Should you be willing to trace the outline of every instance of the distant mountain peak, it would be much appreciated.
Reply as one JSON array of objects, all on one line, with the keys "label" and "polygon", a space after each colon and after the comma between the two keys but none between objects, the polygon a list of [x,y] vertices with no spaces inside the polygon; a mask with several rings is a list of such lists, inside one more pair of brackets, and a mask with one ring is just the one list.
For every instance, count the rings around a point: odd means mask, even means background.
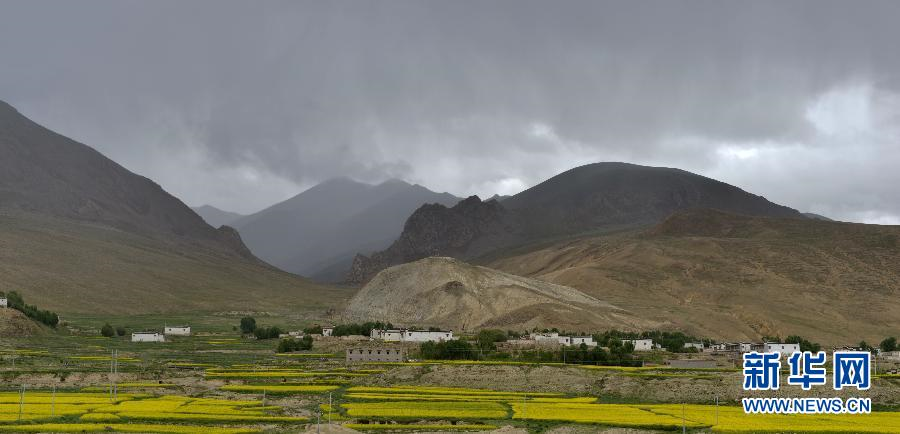
[{"label": "distant mountain peak", "polygon": [[214,229],[182,202],[165,191],[153,181],[131,172],[92,148],[56,133],[32,121],[7,104],[2,102],[0,109],[0,208],[107,226],[128,232],[158,238],[203,244],[207,247],[224,252],[246,256],[246,248],[235,248],[234,239]]},{"label": "distant mountain peak", "polygon": [[660,221],[675,211],[693,208],[710,208],[750,215],[802,218],[796,210],[776,204],[731,185],[679,169],[645,166],[619,162],[600,162],[573,168],[500,202],[496,200],[481,201],[477,196],[470,196],[451,208],[425,205],[412,214],[405,225],[403,234],[386,250],[356,257],[348,277],[350,283],[363,283],[385,267],[434,255],[445,255],[467,259],[534,240],[574,235],[580,233],[651,225]]}]

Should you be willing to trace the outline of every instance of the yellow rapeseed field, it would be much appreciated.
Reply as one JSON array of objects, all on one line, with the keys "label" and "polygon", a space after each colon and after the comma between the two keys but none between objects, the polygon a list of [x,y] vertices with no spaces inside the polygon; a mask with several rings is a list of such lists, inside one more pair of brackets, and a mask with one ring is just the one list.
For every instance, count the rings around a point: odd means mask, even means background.
[{"label": "yellow rapeseed field", "polygon": [[260,393],[265,392],[271,394],[305,394],[322,393],[336,390],[340,387],[336,385],[283,385],[278,384],[274,385],[230,385],[222,386],[219,390],[244,393]]},{"label": "yellow rapeseed field", "polygon": [[350,417],[372,417],[406,419],[506,419],[509,411],[504,404],[493,402],[434,402],[412,401],[384,401],[382,402],[363,402],[345,403],[341,405]]},{"label": "yellow rapeseed field", "polygon": [[447,424],[346,424],[343,426],[360,431],[397,431],[404,430],[427,431],[483,431],[496,429],[497,427],[493,425],[481,424],[459,424],[455,425]]}]

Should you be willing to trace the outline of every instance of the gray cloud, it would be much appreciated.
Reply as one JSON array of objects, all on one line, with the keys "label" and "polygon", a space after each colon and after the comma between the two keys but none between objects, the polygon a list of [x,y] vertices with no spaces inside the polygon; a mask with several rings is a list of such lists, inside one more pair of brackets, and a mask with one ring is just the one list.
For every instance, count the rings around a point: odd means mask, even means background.
[{"label": "gray cloud", "polygon": [[900,2],[730,2],[726,1],[588,2],[458,1],[326,2],[120,1],[54,2],[0,0],[0,96],[40,123],[92,145],[134,171],[150,177],[190,204],[208,203],[248,213],[331,176],[345,175],[369,181],[398,177],[457,194],[512,193],[580,163],[615,160],[680,167],[730,182],[790,206],[851,220],[900,224],[900,171],[893,170],[900,162],[900,57],[894,55]]}]

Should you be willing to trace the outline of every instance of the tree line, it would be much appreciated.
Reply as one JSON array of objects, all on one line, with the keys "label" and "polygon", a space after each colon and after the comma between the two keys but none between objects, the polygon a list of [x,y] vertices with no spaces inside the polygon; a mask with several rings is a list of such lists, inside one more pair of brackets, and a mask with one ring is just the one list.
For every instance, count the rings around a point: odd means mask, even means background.
[{"label": "tree line", "polygon": [[[18,310],[24,314],[29,318],[54,328],[59,324],[59,316],[54,312],[47,310],[42,310],[33,305],[26,304],[23,297],[17,291],[11,291],[6,295],[8,307],[14,309]],[[0,292],[0,297],[4,296],[4,292]]]}]

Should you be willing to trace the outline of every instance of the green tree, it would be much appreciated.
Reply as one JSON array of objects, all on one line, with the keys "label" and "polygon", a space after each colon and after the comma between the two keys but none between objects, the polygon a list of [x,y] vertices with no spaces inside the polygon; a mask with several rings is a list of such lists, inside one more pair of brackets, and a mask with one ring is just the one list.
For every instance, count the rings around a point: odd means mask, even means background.
[{"label": "green tree", "polygon": [[100,331],[102,336],[107,337],[111,337],[115,336],[115,330],[108,322],[101,327]]},{"label": "green tree", "polygon": [[257,327],[253,332],[254,336],[259,340],[270,339],[278,338],[283,332],[276,326],[270,327]]},{"label": "green tree", "polygon": [[298,351],[311,350],[313,345],[313,341],[311,336],[304,336],[302,339],[286,338],[280,341],[276,351],[280,353],[284,353]]},{"label": "green tree", "polygon": [[120,326],[119,326],[117,327],[116,328],[116,334],[119,336],[125,336],[126,334],[126,330],[124,327]]},{"label": "green tree", "polygon": [[242,334],[248,334],[253,333],[256,329],[256,320],[252,317],[243,317],[240,322],[240,327]]},{"label": "green tree", "polygon": [[867,343],[867,342],[863,340],[858,345],[858,346],[862,352],[863,351],[874,352],[875,348],[868,344]]},{"label": "green tree", "polygon": [[886,352],[897,351],[897,339],[894,337],[888,337],[881,342],[879,346],[882,351]]},{"label": "green tree", "polygon": [[501,330],[489,329],[483,329],[478,332],[475,340],[478,347],[483,351],[491,351],[496,350],[496,343],[501,342],[505,342],[507,339],[507,333]]}]

